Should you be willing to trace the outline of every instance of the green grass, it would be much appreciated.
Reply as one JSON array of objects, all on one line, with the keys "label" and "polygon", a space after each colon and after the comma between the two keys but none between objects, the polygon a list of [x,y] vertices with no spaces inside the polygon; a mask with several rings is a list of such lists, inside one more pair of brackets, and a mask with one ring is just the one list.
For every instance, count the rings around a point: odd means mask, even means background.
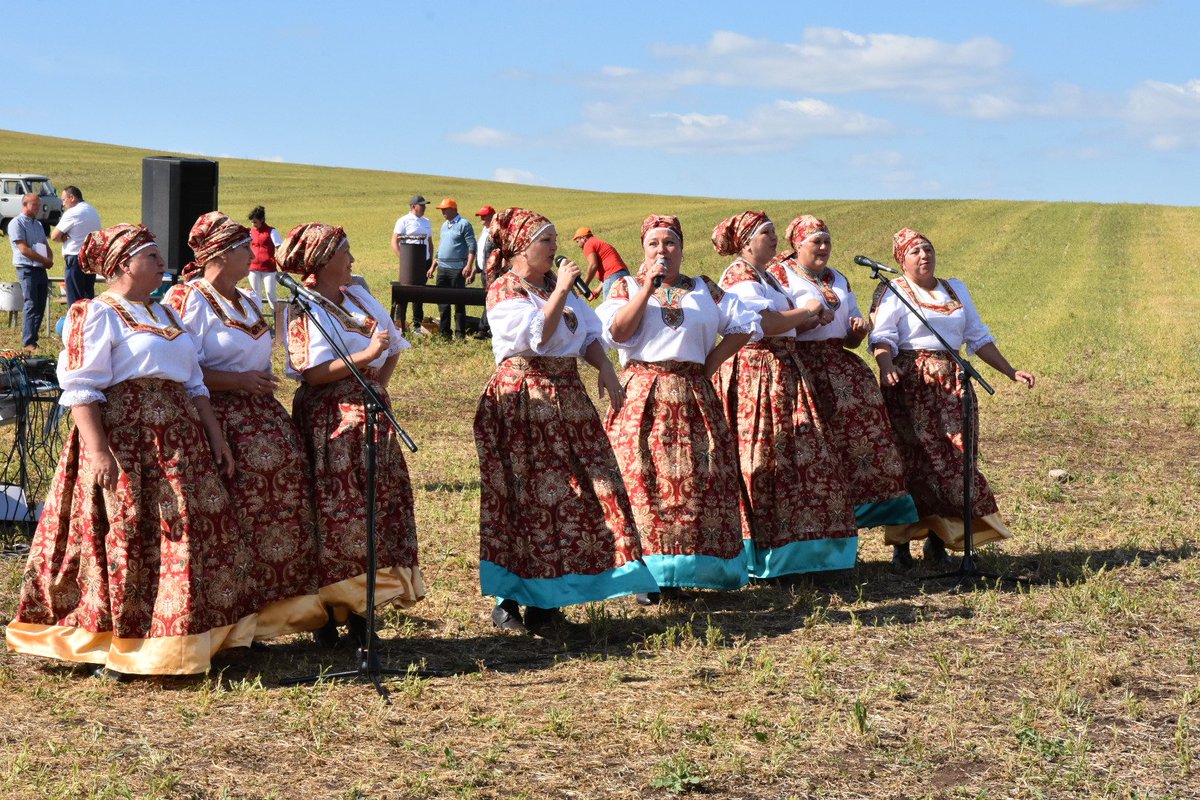
[{"label": "green grass", "polygon": [[[985,567],[1038,577],[1039,585],[953,593],[892,573],[877,531],[863,532],[858,569],[786,590],[759,586],[726,595],[707,593],[695,607],[643,609],[627,599],[569,609],[573,621],[590,623],[591,640],[572,649],[494,632],[477,586],[478,472],[470,419],[493,362],[486,344],[415,341],[390,385],[398,417],[422,446],[410,459],[428,598],[411,612],[384,611],[385,662],[445,675],[407,674],[390,682],[395,707],[380,706],[369,687],[341,684],[281,689],[279,678],[352,666],[348,651],[328,656],[296,636],[266,653],[222,656],[223,673],[203,679],[107,684],[31,659],[0,654],[0,790],[12,797],[663,797],[687,792],[708,797],[1185,798],[1200,796],[1195,758],[1200,716],[1200,563],[1195,523],[1200,481],[1200,351],[1188,328],[1200,311],[1197,270],[1200,209],[1157,206],[961,201],[744,201],[589,193],[412,175],[222,160],[221,208],[240,218],[260,202],[280,229],[315,218],[347,227],[361,270],[383,300],[395,266],[387,242],[409,195],[454,196],[469,213],[482,204],[531,206],[558,222],[562,252],[579,253],[565,235],[585,223],[635,261],[641,218],[649,212],[679,213],[686,229],[686,269],[716,275],[723,265],[707,241],[715,222],[745,208],[765,208],[780,224],[806,211],[827,219],[835,238],[835,263],[844,267],[864,304],[871,287],[849,259],[860,252],[886,261],[893,230],[908,224],[928,234],[939,249],[939,273],[964,278],[1010,361],[1039,375],[1038,389],[1026,393],[995,374],[996,396],[982,399],[982,463],[1016,538],[984,553]],[[0,132],[1,169],[46,172],[58,186],[76,182],[109,223],[138,219],[141,151]],[[0,620],[14,612],[23,564],[0,558]],[[1069,470],[1067,484],[1046,476],[1052,467]],[[0,328],[0,347],[16,340],[15,330]]]}]

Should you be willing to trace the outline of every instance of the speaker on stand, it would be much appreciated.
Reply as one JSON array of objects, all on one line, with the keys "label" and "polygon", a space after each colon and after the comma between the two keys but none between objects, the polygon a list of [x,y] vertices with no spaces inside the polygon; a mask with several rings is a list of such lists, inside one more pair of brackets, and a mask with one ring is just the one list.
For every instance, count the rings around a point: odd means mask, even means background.
[{"label": "speaker on stand", "polygon": [[142,221],[155,235],[173,283],[183,266],[195,258],[187,242],[189,231],[199,216],[218,208],[219,162],[205,159],[154,156],[143,158],[142,185]]}]

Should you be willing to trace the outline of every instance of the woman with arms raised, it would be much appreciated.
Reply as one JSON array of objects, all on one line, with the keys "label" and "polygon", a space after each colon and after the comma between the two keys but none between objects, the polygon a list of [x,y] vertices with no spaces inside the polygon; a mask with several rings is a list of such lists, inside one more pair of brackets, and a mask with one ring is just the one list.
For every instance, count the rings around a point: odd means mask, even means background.
[{"label": "woman with arms raised", "polygon": [[[643,222],[642,236],[645,260],[637,276],[619,279],[598,311],[607,340],[620,351],[625,404],[609,412],[606,427],[628,488],[647,565],[667,598],[688,599],[682,588],[739,589],[748,579],[742,544],[736,454],[733,437],[711,380],[721,364],[752,338],[762,338],[758,315],[706,278],[682,275],[683,235],[677,216],[652,215]],[[643,605],[659,602],[658,594],[638,596]]]},{"label": "woman with arms raised", "polygon": [[[319,643],[330,647],[338,642],[337,623],[347,623],[351,636],[363,645],[366,641],[367,520],[364,451],[366,436],[366,412],[361,388],[336,352],[341,347],[385,402],[389,402],[386,389],[401,351],[409,347],[384,309],[367,290],[351,283],[353,258],[343,228],[309,222],[293,228],[276,254],[280,269],[302,277],[310,298],[311,318],[294,300],[286,306],[288,374],[301,380],[293,402],[293,416],[305,440],[317,530],[319,596],[329,613],[328,623],[314,634]],[[412,486],[398,439],[386,423],[378,426],[375,513],[377,553],[376,605],[392,602],[411,607],[425,595],[425,588],[419,567]]]},{"label": "woman with arms raised", "polygon": [[810,380],[827,434],[837,452],[858,528],[915,522],[918,514],[905,484],[904,469],[874,373],[853,351],[863,340],[871,327],[862,316],[847,277],[829,265],[833,241],[824,221],[808,214],[793,218],[785,232],[792,249],[773,259],[768,271],[786,290],[798,306],[811,306],[817,311],[815,320],[798,328],[795,348]]},{"label": "woman with arms raised", "polygon": [[247,557],[221,476],[231,477],[234,462],[211,408],[192,340],[174,312],[151,299],[151,292],[160,287],[165,265],[152,235],[144,226],[123,224],[88,234],[79,253],[82,270],[106,277],[109,289],[93,300],[76,302],[70,309],[58,369],[62,405],[70,407],[75,423],[59,462],[31,548],[16,618],[7,625],[6,640],[11,651],[97,665],[97,674],[189,674],[206,672],[217,650],[249,645],[255,632],[255,587],[246,586]]},{"label": "woman with arms raised", "polygon": [[748,211],[723,220],[712,232],[713,246],[721,256],[737,256],[720,277],[719,285],[760,316],[764,337],[741,348],[721,369],[715,382],[734,430],[741,472],[743,534],[749,572],[755,579],[777,579],[802,573],[853,568],[857,554],[856,528],[837,456],[828,439],[806,371],[795,353],[796,327],[813,325],[818,312],[810,305],[794,304],[777,280],[765,271],[778,249],[774,225],[764,212]]},{"label": "woman with arms raised", "polygon": [[303,443],[292,419],[273,394],[279,383],[271,366],[271,326],[262,318],[260,297],[236,287],[249,274],[252,256],[250,230],[217,210],[201,216],[191,229],[188,243],[197,260],[183,269],[185,282],[172,287],[165,301],[176,311],[196,343],[199,360],[215,414],[234,457],[235,475],[226,484],[253,558],[246,578],[259,592],[256,638],[265,639],[288,633],[319,628],[327,619],[317,595],[315,532]]},{"label": "woman with arms raised", "polygon": [[492,273],[503,260],[511,267],[488,287],[487,310],[497,368],[481,396],[474,425],[481,475],[480,526],[480,574],[482,593],[498,599],[491,617],[498,627],[547,635],[563,622],[559,607],[657,590],[656,584],[643,562],[628,497],[612,449],[578,374],[579,357],[598,369],[601,395],[608,393],[613,409],[621,408],[623,392],[600,343],[600,321],[587,303],[570,290],[580,270],[570,261],[562,261],[557,276],[551,271],[557,246],[557,231],[547,218],[522,208],[508,208],[490,222]]},{"label": "woman with arms raised", "polygon": [[[891,282],[920,313],[916,315],[882,286],[876,293],[872,313],[875,324],[869,341],[879,367],[883,395],[905,467],[906,480],[921,519],[913,524],[887,526],[885,541],[893,545],[896,563],[911,564],[909,541],[925,537],[925,558],[932,561],[946,561],[946,546],[961,550],[963,537],[962,408],[965,393],[974,390],[960,381],[957,367],[927,326],[933,327],[955,351],[963,346],[1010,379],[1032,388],[1035,381],[1033,374],[1014,369],[1002,355],[961,280],[936,278],[936,253],[928,237],[906,227],[894,234],[893,253],[904,274]],[[1012,536],[1000,517],[994,495],[982,473],[976,470],[971,482],[973,543],[977,545]],[[976,414],[972,439],[978,441],[978,419]]]}]

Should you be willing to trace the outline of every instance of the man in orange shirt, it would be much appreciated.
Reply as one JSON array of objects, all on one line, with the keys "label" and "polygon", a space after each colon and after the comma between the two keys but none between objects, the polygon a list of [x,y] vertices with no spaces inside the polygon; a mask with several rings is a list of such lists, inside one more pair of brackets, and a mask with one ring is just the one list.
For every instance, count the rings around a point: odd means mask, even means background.
[{"label": "man in orange shirt", "polygon": [[[589,227],[580,227],[575,233],[573,239],[582,249],[588,265],[583,280],[590,290],[591,281],[595,275],[602,283],[602,294],[606,297],[611,287],[618,279],[630,275],[629,270],[619,254],[612,245],[594,236]],[[594,300],[601,296],[601,292],[593,292],[588,299]]]}]

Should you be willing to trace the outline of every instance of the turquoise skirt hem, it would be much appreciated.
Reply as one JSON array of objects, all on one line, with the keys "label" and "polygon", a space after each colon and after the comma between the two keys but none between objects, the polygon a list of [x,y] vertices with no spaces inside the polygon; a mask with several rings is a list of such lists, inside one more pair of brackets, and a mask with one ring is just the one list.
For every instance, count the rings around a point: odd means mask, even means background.
[{"label": "turquoise skirt hem", "polygon": [[543,608],[556,608],[583,603],[601,601],[625,595],[658,591],[658,585],[647,566],[639,561],[631,561],[619,567],[595,574],[570,574],[554,578],[523,578],[492,562],[483,559],[480,563],[480,582],[482,594],[516,601],[519,605]]},{"label": "turquoise skirt hem", "polygon": [[683,588],[702,588],[722,590],[736,590],[747,584],[749,578],[744,560],[741,556],[730,559],[704,555],[663,554],[645,556],[644,559],[659,586]]},{"label": "turquoise skirt hem", "polygon": [[751,539],[743,539],[745,560],[751,577],[758,579],[768,579],[794,574],[836,570],[852,569],[856,563],[858,544],[858,536],[841,538],[799,541],[775,548],[757,548]]},{"label": "turquoise skirt hem", "polygon": [[892,525],[902,525],[917,522],[920,518],[911,495],[907,494],[879,502],[867,503],[857,506],[854,510],[857,528],[863,528]]}]

